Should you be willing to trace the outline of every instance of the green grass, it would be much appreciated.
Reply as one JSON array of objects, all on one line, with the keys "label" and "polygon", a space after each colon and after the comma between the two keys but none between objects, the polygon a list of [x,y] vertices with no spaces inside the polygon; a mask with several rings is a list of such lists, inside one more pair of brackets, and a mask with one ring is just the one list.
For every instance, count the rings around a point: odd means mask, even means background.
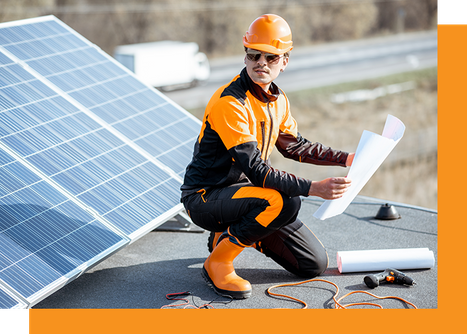
[{"label": "green grass", "polygon": [[328,86],[287,93],[287,95],[292,105],[297,106],[309,105],[318,99],[325,98],[330,98],[331,95],[351,91],[363,89],[374,89],[378,87],[410,81],[414,81],[417,85],[417,87],[423,87],[437,90],[437,67],[421,70],[402,73],[373,79],[351,82]]}]

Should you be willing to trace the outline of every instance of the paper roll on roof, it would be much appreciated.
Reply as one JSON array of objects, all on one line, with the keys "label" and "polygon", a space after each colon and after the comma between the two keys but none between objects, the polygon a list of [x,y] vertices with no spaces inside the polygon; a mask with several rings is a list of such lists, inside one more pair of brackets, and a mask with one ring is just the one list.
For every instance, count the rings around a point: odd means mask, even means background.
[{"label": "paper roll on roof", "polygon": [[433,267],[435,263],[434,253],[427,248],[407,248],[405,249],[394,249],[372,250],[342,251],[337,251],[337,257],[338,269],[340,273],[353,272],[381,271],[390,268],[402,270],[411,269],[428,269]]}]

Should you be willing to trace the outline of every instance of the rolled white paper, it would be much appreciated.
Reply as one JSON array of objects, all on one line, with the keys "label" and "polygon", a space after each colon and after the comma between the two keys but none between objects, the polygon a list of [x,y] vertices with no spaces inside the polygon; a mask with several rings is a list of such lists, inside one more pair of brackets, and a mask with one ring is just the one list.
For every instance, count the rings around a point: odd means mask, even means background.
[{"label": "rolled white paper", "polygon": [[343,213],[346,209],[393,149],[401,139],[405,131],[405,125],[397,118],[391,115],[388,115],[383,131],[382,136],[365,130],[361,137],[351,166],[347,177],[352,180],[352,184],[344,195],[340,198],[332,200],[325,200],[313,215],[316,218],[323,220]]},{"label": "rolled white paper", "polygon": [[435,261],[433,252],[426,248],[407,248],[405,249],[394,249],[372,250],[344,251],[337,251],[337,257],[338,269],[340,273],[351,272],[382,271],[389,268],[392,268],[400,270],[411,269],[424,269],[433,268]]}]

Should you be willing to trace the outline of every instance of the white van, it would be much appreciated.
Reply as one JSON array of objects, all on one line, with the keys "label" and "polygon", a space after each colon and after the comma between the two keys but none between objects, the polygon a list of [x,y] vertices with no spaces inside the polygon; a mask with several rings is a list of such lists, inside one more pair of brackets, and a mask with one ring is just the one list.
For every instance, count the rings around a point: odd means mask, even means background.
[{"label": "white van", "polygon": [[208,59],[204,53],[200,52],[198,44],[193,42],[161,41],[157,42],[143,43],[117,46],[114,52],[114,58],[136,74],[136,76],[143,82],[151,86],[164,90],[170,90],[178,88],[194,86],[208,80],[210,73],[210,67]]}]

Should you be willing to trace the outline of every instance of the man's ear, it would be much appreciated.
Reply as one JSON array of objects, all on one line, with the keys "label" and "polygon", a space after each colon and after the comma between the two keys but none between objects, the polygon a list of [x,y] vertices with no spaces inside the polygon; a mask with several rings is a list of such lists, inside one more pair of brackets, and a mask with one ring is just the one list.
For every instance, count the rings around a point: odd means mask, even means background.
[{"label": "man's ear", "polygon": [[287,57],[283,57],[282,60],[282,66],[280,71],[283,72],[287,66],[289,61],[289,58]]}]

